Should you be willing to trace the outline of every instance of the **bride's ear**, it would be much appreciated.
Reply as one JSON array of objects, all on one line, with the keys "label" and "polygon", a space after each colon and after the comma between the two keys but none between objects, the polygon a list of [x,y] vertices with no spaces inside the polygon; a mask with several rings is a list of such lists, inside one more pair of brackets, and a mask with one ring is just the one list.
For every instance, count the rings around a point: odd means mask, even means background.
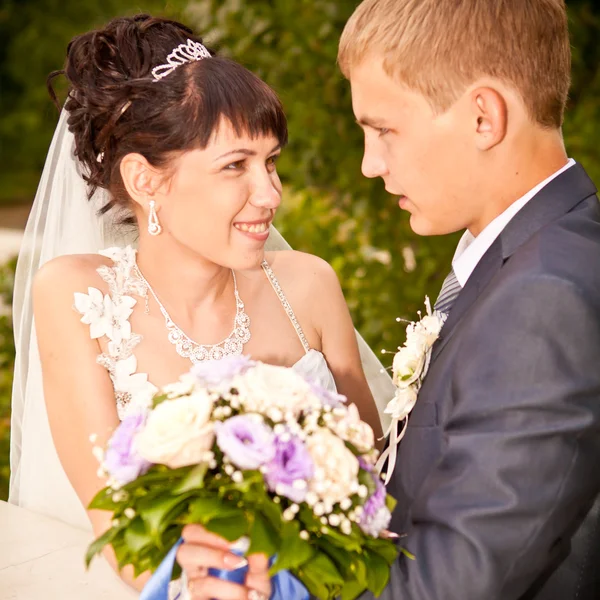
[{"label": "bride's ear", "polygon": [[123,158],[120,165],[120,172],[125,189],[132,200],[139,205],[146,206],[148,196],[153,196],[157,189],[160,187],[162,175],[157,169],[151,166],[143,155],[136,153],[130,153]]},{"label": "bride's ear", "polygon": [[506,100],[500,92],[490,87],[482,87],[475,90],[471,93],[471,107],[475,130],[477,147],[481,150],[489,150],[498,144],[505,138],[507,130],[507,121],[508,113]]}]

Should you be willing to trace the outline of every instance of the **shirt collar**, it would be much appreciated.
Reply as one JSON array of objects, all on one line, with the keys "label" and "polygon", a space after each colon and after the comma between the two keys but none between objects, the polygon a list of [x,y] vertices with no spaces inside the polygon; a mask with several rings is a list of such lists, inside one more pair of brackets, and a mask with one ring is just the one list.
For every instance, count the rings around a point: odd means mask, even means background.
[{"label": "shirt collar", "polygon": [[572,158],[565,165],[536,186],[519,199],[513,203],[502,213],[486,226],[476,238],[467,229],[460,240],[451,263],[458,281],[463,288],[480,260],[513,217],[543,188],[562,173],[577,163]]}]

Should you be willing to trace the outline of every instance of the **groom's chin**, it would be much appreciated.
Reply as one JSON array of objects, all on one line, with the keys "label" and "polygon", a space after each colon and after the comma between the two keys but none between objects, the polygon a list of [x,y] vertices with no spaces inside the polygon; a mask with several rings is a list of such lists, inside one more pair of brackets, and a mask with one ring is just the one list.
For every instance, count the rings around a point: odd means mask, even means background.
[{"label": "groom's chin", "polygon": [[447,235],[459,230],[457,229],[453,229],[445,223],[439,223],[433,222],[425,218],[420,214],[410,214],[410,219],[409,221],[412,231],[416,234],[423,237],[432,236]]},{"label": "groom's chin", "polygon": [[437,230],[436,226],[428,220],[424,218],[420,215],[411,213],[409,219],[409,223],[411,228],[414,233],[420,236],[428,236],[439,235],[443,233]]}]

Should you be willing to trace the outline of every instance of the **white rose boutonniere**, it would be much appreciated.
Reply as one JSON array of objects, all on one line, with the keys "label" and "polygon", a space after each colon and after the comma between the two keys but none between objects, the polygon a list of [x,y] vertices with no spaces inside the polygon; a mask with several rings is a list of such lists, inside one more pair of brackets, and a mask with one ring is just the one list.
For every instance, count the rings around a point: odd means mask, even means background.
[{"label": "white rose boutonniere", "polygon": [[[415,406],[420,388],[428,370],[433,345],[438,338],[446,316],[442,313],[432,311],[429,298],[425,297],[426,314],[418,321],[409,323],[406,329],[406,341],[394,356],[392,367],[393,381],[397,388],[394,398],[389,402],[384,412],[391,415],[392,420],[385,436],[391,436],[387,447],[376,464],[379,471],[388,459],[387,473],[385,483],[389,483],[396,459],[397,447],[405,432],[409,414]],[[397,429],[401,420],[403,424],[401,430]]]}]

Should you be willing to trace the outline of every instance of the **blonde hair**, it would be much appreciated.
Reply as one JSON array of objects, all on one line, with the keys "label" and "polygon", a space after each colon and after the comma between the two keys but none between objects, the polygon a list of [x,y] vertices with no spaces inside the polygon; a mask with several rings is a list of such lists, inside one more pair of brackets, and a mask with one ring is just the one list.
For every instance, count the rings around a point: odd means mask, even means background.
[{"label": "blonde hair", "polygon": [[339,44],[338,61],[342,71],[349,79],[352,67],[366,60],[383,59],[383,68],[388,75],[425,96],[437,112],[444,112],[456,101],[465,88],[481,77],[490,76],[501,80],[519,92],[531,118],[544,127],[557,128],[561,126],[569,89],[571,56],[566,11],[564,0],[364,0],[357,8],[345,27]]}]

